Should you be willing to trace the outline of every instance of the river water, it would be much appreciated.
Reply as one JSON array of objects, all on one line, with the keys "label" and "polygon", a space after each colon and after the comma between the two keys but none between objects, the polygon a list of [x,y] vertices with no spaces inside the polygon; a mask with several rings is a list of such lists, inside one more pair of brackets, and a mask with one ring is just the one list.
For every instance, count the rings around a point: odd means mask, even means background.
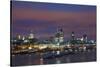
[{"label": "river water", "polygon": [[40,54],[36,53],[38,54],[33,54],[35,53],[31,54],[17,55],[13,56],[11,54],[11,66],[19,66],[32,65],[40,65],[51,64],[55,64],[68,63],[82,62],[89,62],[96,61],[96,51],[87,51],[83,52],[75,52],[74,54],[70,54],[59,57],[51,58],[46,59],[40,58]]}]

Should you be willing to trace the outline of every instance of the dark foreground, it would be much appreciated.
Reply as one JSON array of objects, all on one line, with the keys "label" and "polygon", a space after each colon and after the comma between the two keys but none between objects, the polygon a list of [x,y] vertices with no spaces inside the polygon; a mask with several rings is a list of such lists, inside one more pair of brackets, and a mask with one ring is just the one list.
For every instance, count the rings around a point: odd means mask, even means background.
[{"label": "dark foreground", "polygon": [[15,56],[11,55],[11,66],[19,66],[32,65],[37,65],[50,64],[54,64],[67,63],[81,62],[89,62],[96,61],[96,51],[94,50],[90,51],[80,52],[75,52],[70,54],[66,54],[62,56],[57,57],[59,56],[52,58],[45,58],[47,59],[42,58],[40,53],[37,53],[33,54],[35,53],[30,54],[26,54],[20,55],[21,54],[17,55],[13,55]]}]

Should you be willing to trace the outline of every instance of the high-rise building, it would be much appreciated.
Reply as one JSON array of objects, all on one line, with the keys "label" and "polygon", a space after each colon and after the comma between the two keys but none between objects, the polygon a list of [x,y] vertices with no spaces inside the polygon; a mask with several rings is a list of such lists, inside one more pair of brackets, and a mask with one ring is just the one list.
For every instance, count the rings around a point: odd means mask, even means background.
[{"label": "high-rise building", "polygon": [[64,41],[64,33],[62,28],[60,26],[57,30],[57,33],[55,35],[55,42],[60,43]]},{"label": "high-rise building", "polygon": [[87,42],[87,35],[85,33],[83,36],[83,41],[86,42]]},{"label": "high-rise building", "polygon": [[72,31],[71,36],[72,40],[75,40],[75,33],[73,32]]},{"label": "high-rise building", "polygon": [[18,34],[16,37],[19,41],[21,39],[21,35]]},{"label": "high-rise building", "polygon": [[24,37],[23,35],[22,40],[25,40],[25,36]]},{"label": "high-rise building", "polygon": [[31,39],[35,38],[34,37],[33,31],[30,32],[32,33],[30,33],[28,38]]}]

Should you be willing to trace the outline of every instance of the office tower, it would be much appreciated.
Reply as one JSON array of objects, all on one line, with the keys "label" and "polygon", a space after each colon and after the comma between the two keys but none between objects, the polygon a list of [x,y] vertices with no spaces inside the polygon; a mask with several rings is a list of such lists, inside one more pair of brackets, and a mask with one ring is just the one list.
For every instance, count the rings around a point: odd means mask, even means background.
[{"label": "office tower", "polygon": [[75,33],[73,31],[71,34],[71,39],[74,40],[75,40]]},{"label": "office tower", "polygon": [[87,42],[87,35],[85,33],[83,36],[83,41],[86,42]]},{"label": "office tower", "polygon": [[31,39],[35,38],[34,37],[33,31],[30,32],[32,33],[30,33],[28,38]]},{"label": "office tower", "polygon": [[57,32],[55,35],[55,42],[60,43],[64,41],[64,33],[62,28],[60,27],[58,27]]}]

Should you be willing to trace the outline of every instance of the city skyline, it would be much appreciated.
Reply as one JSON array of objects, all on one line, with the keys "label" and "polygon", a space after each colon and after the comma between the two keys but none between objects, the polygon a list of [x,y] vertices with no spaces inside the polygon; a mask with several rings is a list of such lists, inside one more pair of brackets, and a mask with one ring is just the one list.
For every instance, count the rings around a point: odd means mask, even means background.
[{"label": "city skyline", "polygon": [[10,42],[10,48],[11,62],[10,66],[17,66],[36,65],[54,64],[71,63],[89,62],[93,62],[97,61],[96,52],[97,54],[97,50],[96,31],[96,5],[81,5],[69,4],[51,3],[37,2],[19,1],[12,0],[10,1],[11,13],[10,11],[11,20],[10,33],[11,37]]},{"label": "city skyline", "polygon": [[56,4],[46,3],[32,2],[32,3],[30,2],[12,1],[12,29],[11,33],[14,34],[11,36],[16,36],[16,34],[27,35],[29,34],[31,30],[34,32],[36,37],[43,38],[47,38],[52,36],[56,33],[58,26],[61,26],[63,29],[64,33],[64,37],[68,39],[69,39],[71,35],[70,35],[72,31],[74,31],[77,38],[78,36],[81,37],[82,37],[83,34],[87,34],[88,38],[96,40],[96,6],[80,5],[75,5],[69,4],[71,5],[67,4],[66,5],[64,4]]}]

